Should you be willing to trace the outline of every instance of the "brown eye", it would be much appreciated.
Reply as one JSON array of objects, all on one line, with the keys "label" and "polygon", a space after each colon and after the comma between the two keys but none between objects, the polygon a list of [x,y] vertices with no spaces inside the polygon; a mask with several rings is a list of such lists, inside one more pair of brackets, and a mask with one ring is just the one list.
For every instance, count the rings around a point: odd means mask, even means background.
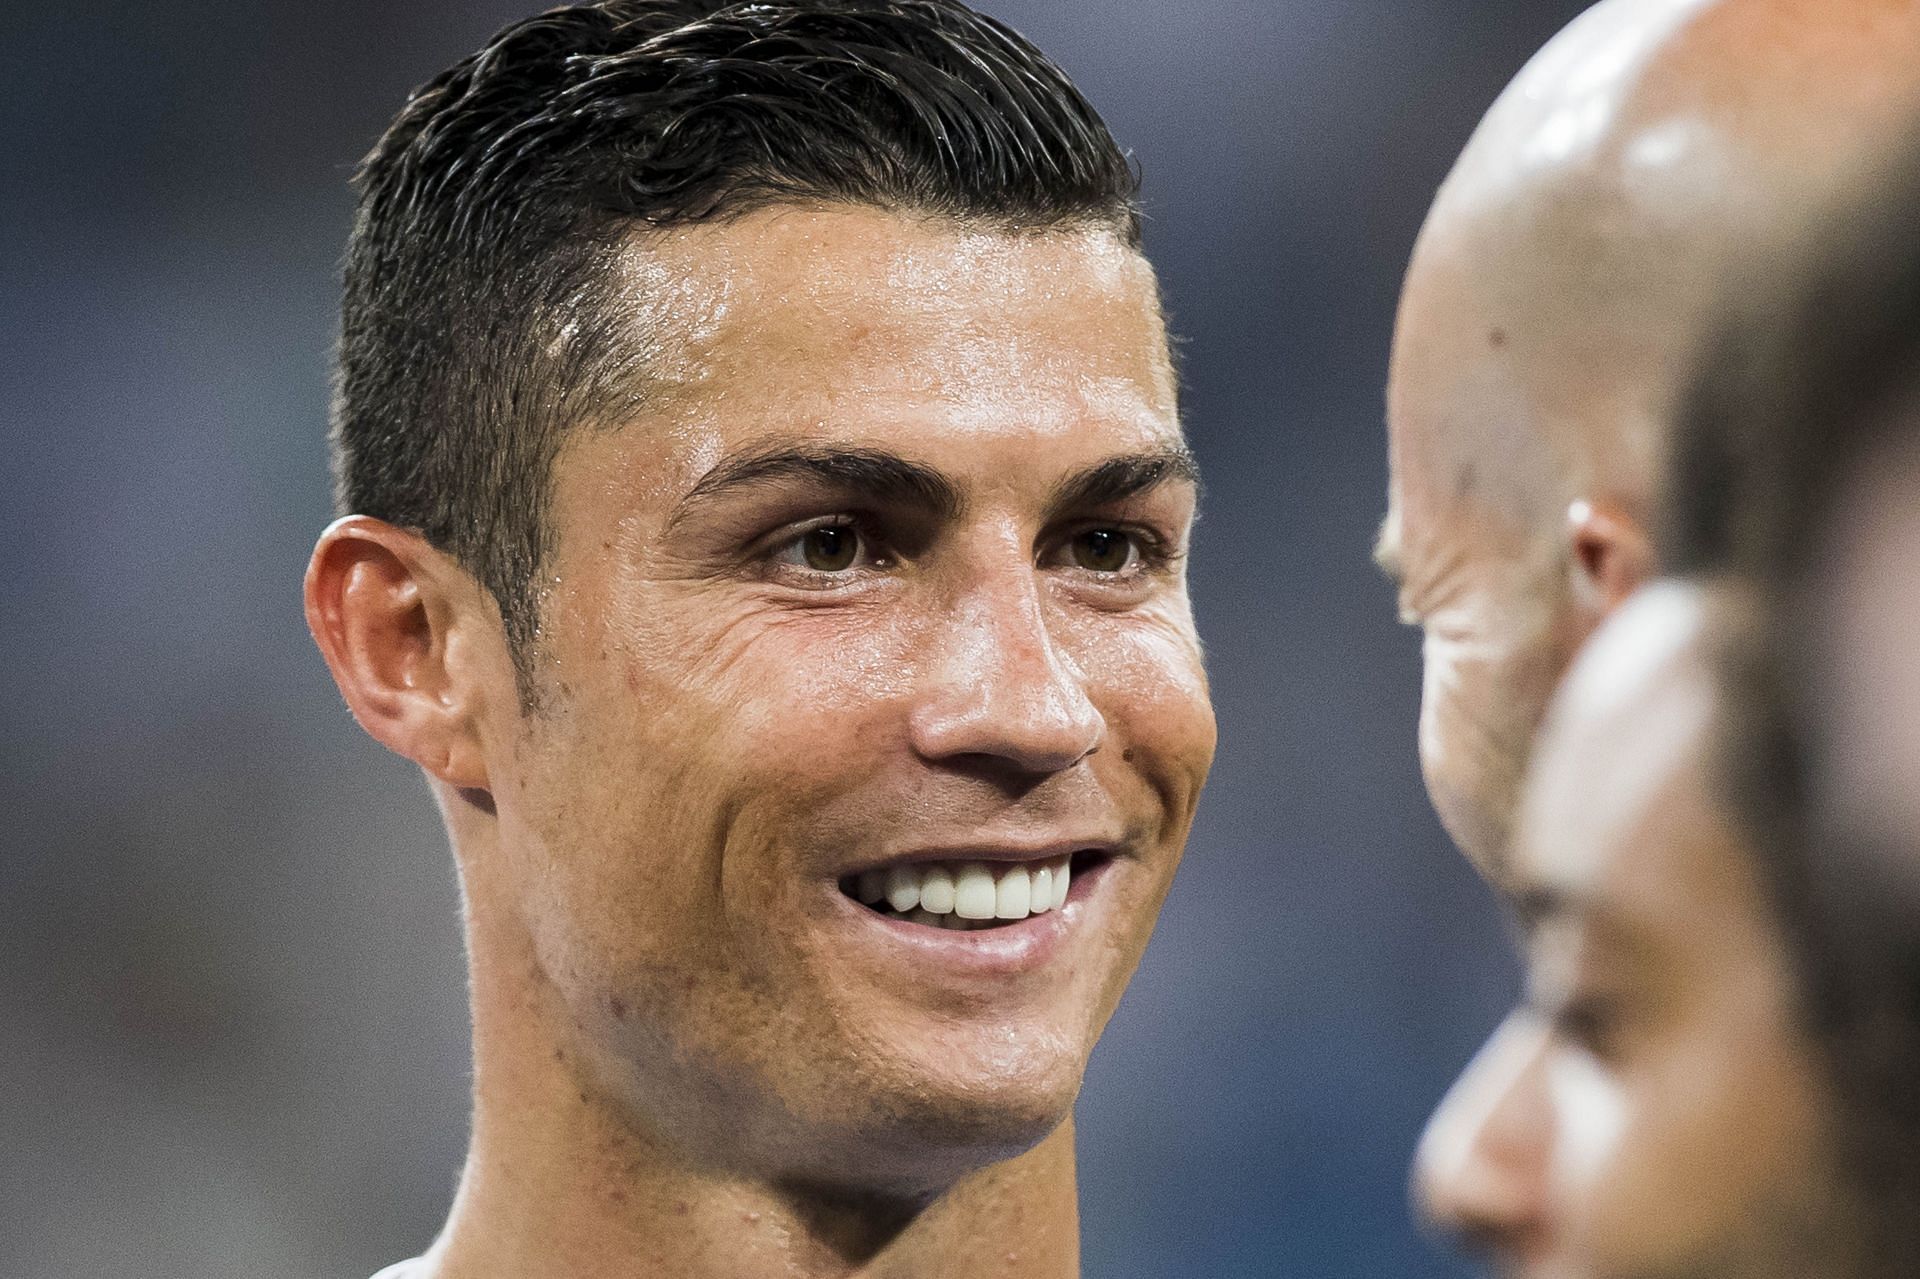
[{"label": "brown eye", "polygon": [[1134,560],[1135,546],[1132,538],[1126,533],[1111,529],[1096,529],[1077,534],[1072,543],[1073,560],[1078,567],[1094,572],[1115,573],[1130,567]]},{"label": "brown eye", "polygon": [[842,572],[852,567],[859,552],[859,534],[854,528],[842,525],[831,525],[813,529],[806,534],[801,543],[802,556],[807,567],[818,572]]}]

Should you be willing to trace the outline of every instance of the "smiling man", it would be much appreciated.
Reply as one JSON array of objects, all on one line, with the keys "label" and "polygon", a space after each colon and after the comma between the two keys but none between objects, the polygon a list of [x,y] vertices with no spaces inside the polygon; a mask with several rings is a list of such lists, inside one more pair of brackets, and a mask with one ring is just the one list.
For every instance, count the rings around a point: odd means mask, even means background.
[{"label": "smiling man", "polygon": [[446,819],[465,894],[475,1042],[475,1117],[469,1158],[447,1228],[405,1276],[1066,1276],[1078,1269],[1071,1109],[1088,1056],[1144,946],[1180,855],[1215,739],[1183,571],[1195,495],[1153,272],[1141,254],[1132,172],[1098,118],[1057,69],[1015,35],[949,0],[823,0],[738,4],[630,0],[556,11],[511,28],[417,94],[367,161],[347,269],[335,428],[343,517],[320,538],[307,577],[307,617],[347,702],[368,733],[422,767]]}]

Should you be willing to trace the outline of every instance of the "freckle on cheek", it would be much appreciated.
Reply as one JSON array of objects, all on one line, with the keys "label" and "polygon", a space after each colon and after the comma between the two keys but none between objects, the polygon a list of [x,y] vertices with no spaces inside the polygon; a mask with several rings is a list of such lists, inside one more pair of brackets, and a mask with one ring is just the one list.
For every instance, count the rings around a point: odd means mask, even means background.
[{"label": "freckle on cheek", "polygon": [[627,1007],[624,1001],[618,997],[610,997],[608,1001],[609,1012],[617,1020],[624,1020],[627,1014]]}]

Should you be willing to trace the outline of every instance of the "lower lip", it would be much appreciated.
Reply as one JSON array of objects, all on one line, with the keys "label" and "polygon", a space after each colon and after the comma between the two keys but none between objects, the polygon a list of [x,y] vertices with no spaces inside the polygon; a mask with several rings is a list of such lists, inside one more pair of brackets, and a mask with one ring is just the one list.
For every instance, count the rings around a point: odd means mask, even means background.
[{"label": "lower lip", "polygon": [[843,909],[853,913],[856,921],[873,928],[882,943],[951,972],[984,976],[1007,975],[1045,966],[1059,954],[1074,929],[1083,925],[1095,907],[1095,897],[1114,863],[1103,861],[1083,871],[1075,871],[1068,901],[1060,908],[989,928],[963,931],[938,928],[886,916],[863,905],[833,886],[831,890]]}]

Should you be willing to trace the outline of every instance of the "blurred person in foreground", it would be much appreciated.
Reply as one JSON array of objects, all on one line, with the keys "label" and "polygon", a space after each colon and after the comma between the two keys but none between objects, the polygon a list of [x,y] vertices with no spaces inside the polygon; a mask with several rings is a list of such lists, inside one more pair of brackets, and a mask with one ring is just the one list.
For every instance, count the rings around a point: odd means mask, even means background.
[{"label": "blurred person in foreground", "polygon": [[608,0],[521,22],[417,92],[364,165],[346,272],[335,429],[342,518],[321,537],[306,578],[308,620],[349,707],[372,737],[421,765],[446,821],[464,886],[475,1052],[472,1146],[448,1223],[429,1253],[392,1276],[1072,1276],[1078,1259],[1072,1107],[1089,1053],[1142,951],[1182,849],[1215,738],[1183,568],[1196,495],[1153,272],[1141,252],[1133,172],[1096,114],[1052,63],[1013,33],[950,0]]},{"label": "blurred person in foreground", "polygon": [[1920,489],[1920,151],[1869,158],[1832,204],[1817,207],[1781,274],[1756,272],[1731,291],[1676,416],[1675,464],[1659,541],[1662,561],[1687,577],[1646,588],[1598,632],[1555,699],[1524,794],[1508,888],[1524,926],[1529,996],[1482,1052],[1429,1126],[1417,1189],[1428,1213],[1516,1274],[1606,1277],[1782,1276],[1893,1279],[1920,1273],[1920,830],[1912,804],[1920,768],[1920,679],[1914,667]]},{"label": "blurred person in foreground", "polygon": [[1496,101],[1438,194],[1412,255],[1397,319],[1389,387],[1390,499],[1376,557],[1398,584],[1402,617],[1425,632],[1419,749],[1434,806],[1461,849],[1496,884],[1504,878],[1511,822],[1530,743],[1549,696],[1584,637],[1658,565],[1650,531],[1678,399],[1730,277],[1753,269],[1883,138],[1920,85],[1920,2],[1902,0],[1604,0],[1549,42]]},{"label": "blurred person in foreground", "polygon": [[1595,634],[1552,703],[1520,807],[1508,890],[1522,926],[1528,992],[1442,1104],[1427,1135],[1415,1191],[1429,1218],[1496,1262],[1499,1274],[1577,1279],[1892,1279],[1913,1271],[1888,1267],[1880,1225],[1905,1213],[1849,1156],[1857,1122],[1821,1030],[1822,996],[1799,933],[1791,880],[1768,831],[1756,828],[1725,784],[1752,746],[1746,688],[1724,678],[1726,655],[1752,623],[1740,591],[1666,579],[1643,589]]},{"label": "blurred person in foreground", "polygon": [[1765,622],[1728,664],[1727,678],[1743,688],[1744,733],[1761,748],[1746,752],[1731,785],[1751,824],[1768,831],[1792,873],[1790,899],[1819,996],[1818,1025],[1852,1112],[1850,1161],[1903,1211],[1878,1244],[1898,1274],[1920,1274],[1920,660],[1920,308],[1920,146],[1909,145],[1863,177],[1858,189],[1811,223],[1812,268],[1745,292],[1710,352],[1679,442],[1668,542],[1677,567],[1745,582]]}]

